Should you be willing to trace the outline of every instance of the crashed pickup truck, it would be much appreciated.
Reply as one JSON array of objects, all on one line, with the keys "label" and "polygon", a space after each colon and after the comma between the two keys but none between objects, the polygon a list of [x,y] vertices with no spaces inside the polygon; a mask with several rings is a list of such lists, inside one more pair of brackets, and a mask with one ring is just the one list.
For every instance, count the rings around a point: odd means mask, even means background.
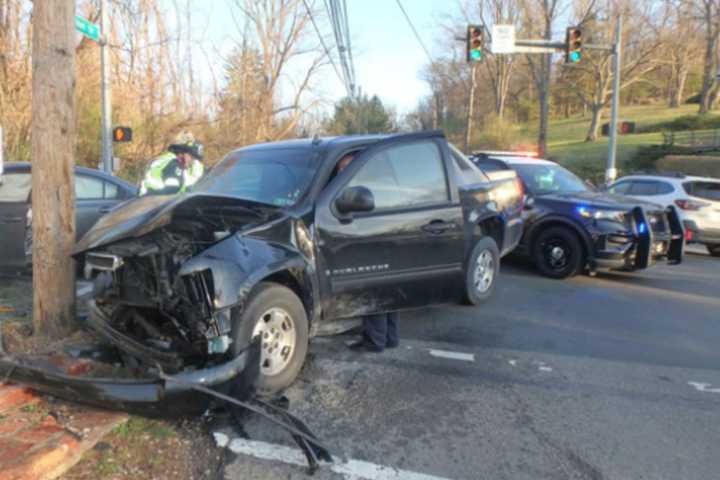
[{"label": "crashed pickup truck", "polygon": [[189,192],[179,196],[148,196],[134,199],[102,218],[78,243],[74,255],[95,278],[86,326],[116,353],[114,362],[133,369],[134,377],[72,377],[6,355],[0,359],[0,374],[59,396],[109,406],[149,405],[185,394],[192,383],[219,389],[252,390],[267,394],[277,393],[292,383],[304,363],[310,337],[342,331],[362,316],[460,301],[478,304],[490,296],[497,278],[500,258],[517,246],[522,233],[523,191],[514,171],[484,175],[437,131],[410,134],[356,136],[296,140],[248,146],[232,152]]}]

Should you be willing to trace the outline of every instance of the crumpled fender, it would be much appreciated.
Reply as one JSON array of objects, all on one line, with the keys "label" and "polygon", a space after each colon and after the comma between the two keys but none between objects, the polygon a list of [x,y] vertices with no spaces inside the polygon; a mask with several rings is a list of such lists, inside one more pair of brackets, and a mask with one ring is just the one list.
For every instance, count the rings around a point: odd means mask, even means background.
[{"label": "crumpled fender", "polygon": [[279,244],[244,236],[240,234],[234,234],[186,262],[181,268],[179,274],[183,276],[197,273],[207,270],[211,272],[214,288],[214,310],[222,310],[242,303],[254,286],[264,278],[275,273],[286,270],[298,270],[305,271],[309,266],[306,260],[300,252]]}]

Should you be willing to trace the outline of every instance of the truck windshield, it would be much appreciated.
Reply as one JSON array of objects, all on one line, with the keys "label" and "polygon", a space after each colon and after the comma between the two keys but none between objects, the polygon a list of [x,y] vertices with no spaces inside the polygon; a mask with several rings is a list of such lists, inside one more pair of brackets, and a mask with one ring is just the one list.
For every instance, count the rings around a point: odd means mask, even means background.
[{"label": "truck windshield", "polygon": [[195,192],[233,196],[261,203],[282,207],[292,206],[303,196],[312,181],[317,165],[314,151],[306,148],[282,149],[238,151],[231,153],[210,171],[191,191]]},{"label": "truck windshield", "polygon": [[589,187],[580,179],[572,173],[559,165],[545,164],[513,164],[512,166],[521,177],[529,191],[535,195],[540,195],[556,193],[575,193],[589,191]]}]

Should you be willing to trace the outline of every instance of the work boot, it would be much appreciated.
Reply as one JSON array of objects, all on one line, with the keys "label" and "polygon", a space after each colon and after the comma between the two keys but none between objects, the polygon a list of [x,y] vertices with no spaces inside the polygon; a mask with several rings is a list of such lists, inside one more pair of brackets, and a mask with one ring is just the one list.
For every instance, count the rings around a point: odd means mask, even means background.
[{"label": "work boot", "polygon": [[378,346],[368,341],[368,340],[364,338],[360,340],[349,344],[348,343],[348,348],[356,352],[363,352],[380,353],[383,351],[383,347]]}]

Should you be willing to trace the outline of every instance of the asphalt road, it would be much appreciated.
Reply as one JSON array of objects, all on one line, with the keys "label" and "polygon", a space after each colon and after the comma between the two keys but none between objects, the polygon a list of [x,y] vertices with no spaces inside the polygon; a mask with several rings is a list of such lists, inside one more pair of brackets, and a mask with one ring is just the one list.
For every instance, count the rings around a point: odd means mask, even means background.
[{"label": "asphalt road", "polygon": [[[494,298],[481,308],[450,306],[401,315],[401,347],[379,354],[358,354],[345,349],[346,336],[315,340],[310,358],[296,385],[288,393],[292,411],[304,418],[318,436],[348,457],[348,462],[322,468],[315,478],[502,479],[720,479],[720,260],[704,255],[688,255],[684,264],[674,267],[660,265],[641,273],[609,273],[558,282],[543,278],[522,262],[505,262]],[[301,456],[286,433],[255,417],[245,425],[246,439],[228,424],[221,427],[218,438],[235,452],[224,470],[226,479],[306,478]]]}]

